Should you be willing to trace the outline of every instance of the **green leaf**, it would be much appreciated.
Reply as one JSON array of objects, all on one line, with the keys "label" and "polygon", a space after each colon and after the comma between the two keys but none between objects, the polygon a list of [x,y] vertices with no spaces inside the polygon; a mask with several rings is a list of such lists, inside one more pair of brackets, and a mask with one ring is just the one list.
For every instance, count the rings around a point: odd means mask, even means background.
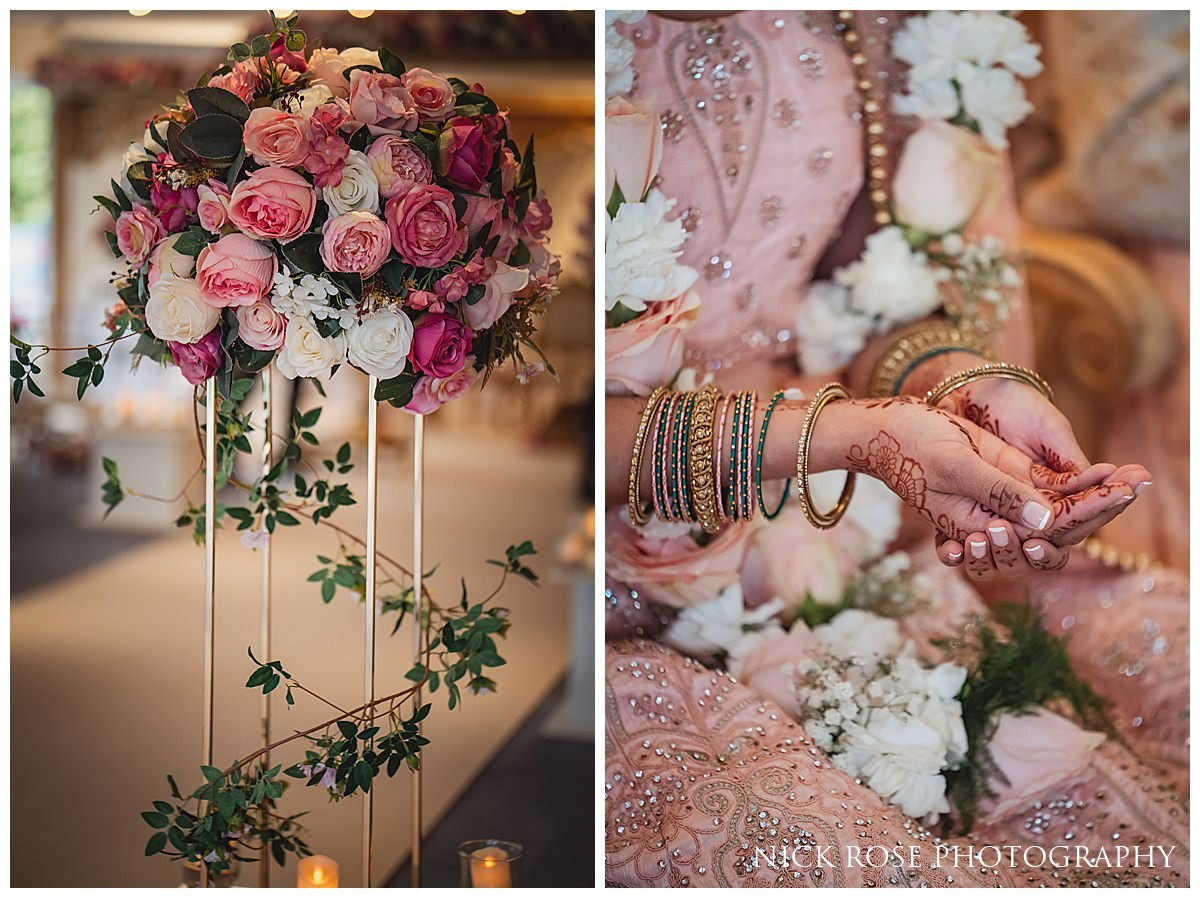
[{"label": "green leaf", "polygon": [[191,256],[197,256],[202,249],[211,242],[218,238],[201,227],[194,226],[178,235],[173,244],[173,249],[181,254]]},{"label": "green leaf", "polygon": [[348,143],[351,150],[364,151],[370,146],[374,139],[368,127],[364,125],[356,131],[349,139]]},{"label": "green leaf", "polygon": [[118,219],[122,211],[118,203],[107,197],[102,195],[95,195],[93,198],[103,206],[109,213],[115,222]]},{"label": "green leaf", "polygon": [[[169,821],[165,813],[156,811],[145,811],[140,814],[147,824],[155,829],[163,829],[168,825]],[[168,804],[168,811],[173,810]]]},{"label": "green leaf", "polygon": [[237,809],[232,793],[226,791],[218,793],[217,800],[217,805],[220,813],[228,822],[235,814]]},{"label": "green leaf", "polygon": [[382,68],[388,74],[398,77],[404,75],[407,70],[404,62],[400,57],[385,48],[379,48],[378,54]]},{"label": "green leaf", "polygon": [[376,387],[375,396],[376,401],[385,401],[398,408],[403,408],[411,401],[414,389],[421,376],[413,372],[403,372],[395,377],[379,381]]},{"label": "green leaf", "polygon": [[627,201],[618,182],[614,181],[614,185],[612,193],[606,206],[606,211],[610,219],[615,219],[619,207]]},{"label": "green leaf", "polygon": [[348,740],[353,740],[357,737],[358,731],[357,727],[352,722],[345,720],[339,720],[336,725],[343,737]]},{"label": "green leaf", "polygon": [[271,41],[269,37],[264,35],[259,35],[253,39],[250,47],[252,55],[259,57],[265,57],[270,53]]},{"label": "green leaf", "polygon": [[245,43],[239,42],[232,45],[229,55],[229,58],[237,62],[243,61],[249,58],[252,53],[251,47]]},{"label": "green leaf", "polygon": [[287,49],[294,52],[298,52],[304,49],[306,42],[306,36],[305,32],[298,30],[293,30],[288,33],[285,39],[285,45]]},{"label": "green leaf", "polygon": [[222,774],[221,770],[210,765],[202,765],[200,769],[207,783],[211,783],[221,778]]},{"label": "green leaf", "polygon": [[179,137],[180,142],[188,149],[204,159],[220,159],[233,158],[242,146],[242,126],[238,119],[226,114],[211,114],[200,116],[184,128]]},{"label": "green leaf", "polygon": [[144,852],[145,856],[152,856],[162,851],[165,847],[167,843],[167,834],[164,832],[156,832],[149,840],[146,845]]},{"label": "green leaf", "polygon": [[323,262],[320,255],[320,249],[323,239],[321,234],[305,234],[288,243],[282,245],[282,249],[285,259],[297,268],[306,273],[319,275],[325,273]]},{"label": "green leaf", "polygon": [[224,115],[232,117],[243,124],[249,118],[250,110],[246,103],[235,94],[222,88],[205,86],[188,90],[187,97],[198,118],[209,115]]}]

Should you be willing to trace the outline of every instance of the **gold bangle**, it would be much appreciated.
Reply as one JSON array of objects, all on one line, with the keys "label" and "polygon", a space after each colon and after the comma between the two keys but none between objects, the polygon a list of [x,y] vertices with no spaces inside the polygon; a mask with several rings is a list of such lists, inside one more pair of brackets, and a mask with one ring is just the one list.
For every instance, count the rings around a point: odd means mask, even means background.
[{"label": "gold bangle", "polygon": [[952,392],[970,383],[987,378],[999,378],[1012,380],[1024,383],[1039,391],[1048,400],[1053,403],[1053,392],[1048,383],[1037,373],[1027,368],[1002,362],[990,362],[982,365],[952,374],[940,381],[926,393],[924,400],[928,405],[936,407]]},{"label": "gold bangle", "polygon": [[838,523],[847,510],[854,492],[856,472],[848,472],[841,494],[834,507],[828,512],[822,512],[815,508],[810,495],[808,466],[811,437],[817,418],[824,407],[835,400],[852,398],[845,387],[838,383],[831,383],[822,388],[813,396],[803,423],[797,449],[797,485],[801,506],[808,521],[817,529],[829,529]]},{"label": "gold bangle", "polygon": [[869,378],[867,391],[869,396],[880,397],[898,395],[901,384],[917,365],[929,358],[940,353],[955,351],[967,352],[991,360],[992,354],[985,337],[975,329],[941,322],[923,321],[898,331],[876,360]]},{"label": "gold bangle", "polygon": [[713,460],[713,435],[716,405],[722,393],[715,384],[709,383],[697,393],[690,421],[688,470],[694,514],[705,533],[713,534],[720,530],[721,522],[717,509],[717,490]]},{"label": "gold bangle", "polygon": [[628,503],[631,522],[638,527],[644,526],[650,518],[642,509],[640,498],[640,484],[644,450],[650,425],[664,397],[668,392],[668,388],[660,385],[649,397],[636,434],[632,453],[628,494]]}]

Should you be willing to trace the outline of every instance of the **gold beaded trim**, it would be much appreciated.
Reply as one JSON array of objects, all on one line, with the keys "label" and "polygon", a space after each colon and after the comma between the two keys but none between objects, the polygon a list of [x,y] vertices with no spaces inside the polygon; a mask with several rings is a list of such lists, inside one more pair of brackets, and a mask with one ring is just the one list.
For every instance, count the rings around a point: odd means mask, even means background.
[{"label": "gold beaded trim", "polygon": [[999,378],[1022,382],[1036,389],[1049,401],[1053,403],[1053,391],[1047,382],[1035,372],[1027,368],[1002,362],[991,362],[972,368],[957,372],[943,379],[926,393],[924,400],[927,404],[935,407],[953,391],[974,382],[988,378]]},{"label": "gold beaded trim", "polygon": [[848,508],[854,492],[856,472],[848,472],[844,486],[835,506],[828,512],[821,512],[812,504],[808,469],[811,439],[817,418],[826,405],[839,399],[851,399],[850,394],[844,386],[836,382],[824,386],[813,396],[803,423],[797,447],[797,486],[801,506],[806,517],[813,526],[819,529],[829,529],[838,523]]},{"label": "gold beaded trim", "polygon": [[651,422],[654,418],[663,398],[668,393],[668,387],[660,386],[650,396],[641,419],[633,447],[628,488],[628,503],[631,522],[638,527],[644,526],[650,517],[643,511],[640,499],[640,486],[644,449]]},{"label": "gold beaded trim", "polygon": [[856,13],[850,10],[842,10],[837,13],[840,29],[840,37],[850,54],[850,59],[855,71],[857,88],[863,101],[862,112],[865,127],[870,196],[874,210],[874,222],[881,227],[892,223],[888,190],[888,177],[887,160],[889,151],[884,139],[885,129],[883,104],[875,92],[876,85],[870,74],[868,56],[862,51],[862,39],[855,25]]},{"label": "gold beaded trim", "polygon": [[697,393],[690,421],[690,440],[688,466],[693,503],[693,512],[704,531],[710,534],[718,532],[722,526],[717,507],[717,489],[713,461],[713,437],[715,422],[715,409],[722,392],[711,382]]},{"label": "gold beaded trim", "polygon": [[936,353],[955,350],[972,353],[986,359],[993,357],[985,337],[976,330],[943,322],[922,321],[896,332],[890,344],[881,352],[874,365],[867,386],[868,396],[883,397],[897,395],[903,379],[920,361]]}]

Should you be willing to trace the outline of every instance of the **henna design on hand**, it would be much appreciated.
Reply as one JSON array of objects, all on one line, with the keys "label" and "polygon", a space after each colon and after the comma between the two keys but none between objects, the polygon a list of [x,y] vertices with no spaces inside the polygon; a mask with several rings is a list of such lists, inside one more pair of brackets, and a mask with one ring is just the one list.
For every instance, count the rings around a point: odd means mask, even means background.
[{"label": "henna design on hand", "polygon": [[916,459],[903,454],[898,439],[885,431],[879,431],[865,448],[856,444],[850,447],[847,457],[851,470],[878,478],[902,499],[929,520],[933,520],[926,507],[926,481],[924,469]]},{"label": "henna design on hand", "polygon": [[955,410],[960,417],[972,423],[997,437],[1002,439],[999,420],[993,417],[988,405],[975,402],[974,398],[969,390],[965,390],[955,401]]}]

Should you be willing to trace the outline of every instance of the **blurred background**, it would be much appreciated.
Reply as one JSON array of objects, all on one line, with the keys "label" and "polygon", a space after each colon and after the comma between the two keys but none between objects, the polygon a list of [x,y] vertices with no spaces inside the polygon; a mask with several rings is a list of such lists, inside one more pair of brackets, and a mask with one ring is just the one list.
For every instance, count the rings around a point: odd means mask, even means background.
[{"label": "blurred background", "polygon": [[[447,713],[441,696],[427,724],[425,885],[457,885],[456,844],[472,838],[507,839],[525,845],[522,885],[591,886],[593,879],[592,587],[593,179],[593,13],[514,11],[482,12],[303,12],[299,26],[324,46],[388,47],[413,64],[482,84],[511,118],[519,144],[536,132],[538,178],[555,212],[550,249],[562,256],[561,292],[543,322],[541,345],[559,372],[520,387],[505,374],[429,418],[426,447],[426,568],[441,563],[429,587],[456,596],[461,575],[481,598],[496,581],[489,559],[526,538],[534,541],[540,588],[518,581],[502,596],[513,620],[495,696],[468,697],[463,709]],[[12,411],[12,884],[16,886],[168,886],[180,883],[180,866],[141,855],[150,832],[138,814],[166,792],[165,773],[191,783],[200,760],[203,552],[173,526],[181,506],[128,499],[101,525],[99,458],[115,458],[129,486],[152,495],[174,496],[197,462],[189,387],[176,371],[143,364],[135,377],[115,354],[103,385],[78,404],[70,380],[52,375],[75,358],[69,354],[44,360],[46,400],[26,396]],[[222,61],[230,44],[271,29],[266,12],[14,12],[11,17],[11,328],[24,341],[77,346],[96,340],[113,297],[112,265],[95,202],[152,113]],[[274,541],[274,656],[320,693],[353,705],[361,694],[362,608],[345,589],[326,607],[308,578],[331,539],[314,527],[282,529]],[[259,558],[231,533],[218,536],[216,757],[227,761],[258,746],[258,698],[242,686],[249,671],[244,648],[258,639]],[[385,405],[381,411],[380,549],[404,562],[411,553],[411,418]],[[359,886],[360,803],[328,804],[321,790],[295,788],[282,799],[289,812],[308,809],[309,845],[341,863],[340,885]],[[375,885],[407,885],[410,777],[381,783],[375,799]],[[324,447],[352,441],[357,462],[365,461],[366,378],[346,366],[328,385],[328,399],[302,391],[299,405],[325,407],[318,430]],[[389,639],[385,618],[376,652],[379,689],[401,681],[410,661],[407,627]],[[276,734],[320,722],[320,708],[301,700],[294,709],[274,708]],[[362,504],[341,511],[337,523],[362,533]],[[291,861],[271,884],[296,884]],[[242,868],[240,885],[257,884],[255,864]],[[349,478],[363,496],[362,465]]]}]

